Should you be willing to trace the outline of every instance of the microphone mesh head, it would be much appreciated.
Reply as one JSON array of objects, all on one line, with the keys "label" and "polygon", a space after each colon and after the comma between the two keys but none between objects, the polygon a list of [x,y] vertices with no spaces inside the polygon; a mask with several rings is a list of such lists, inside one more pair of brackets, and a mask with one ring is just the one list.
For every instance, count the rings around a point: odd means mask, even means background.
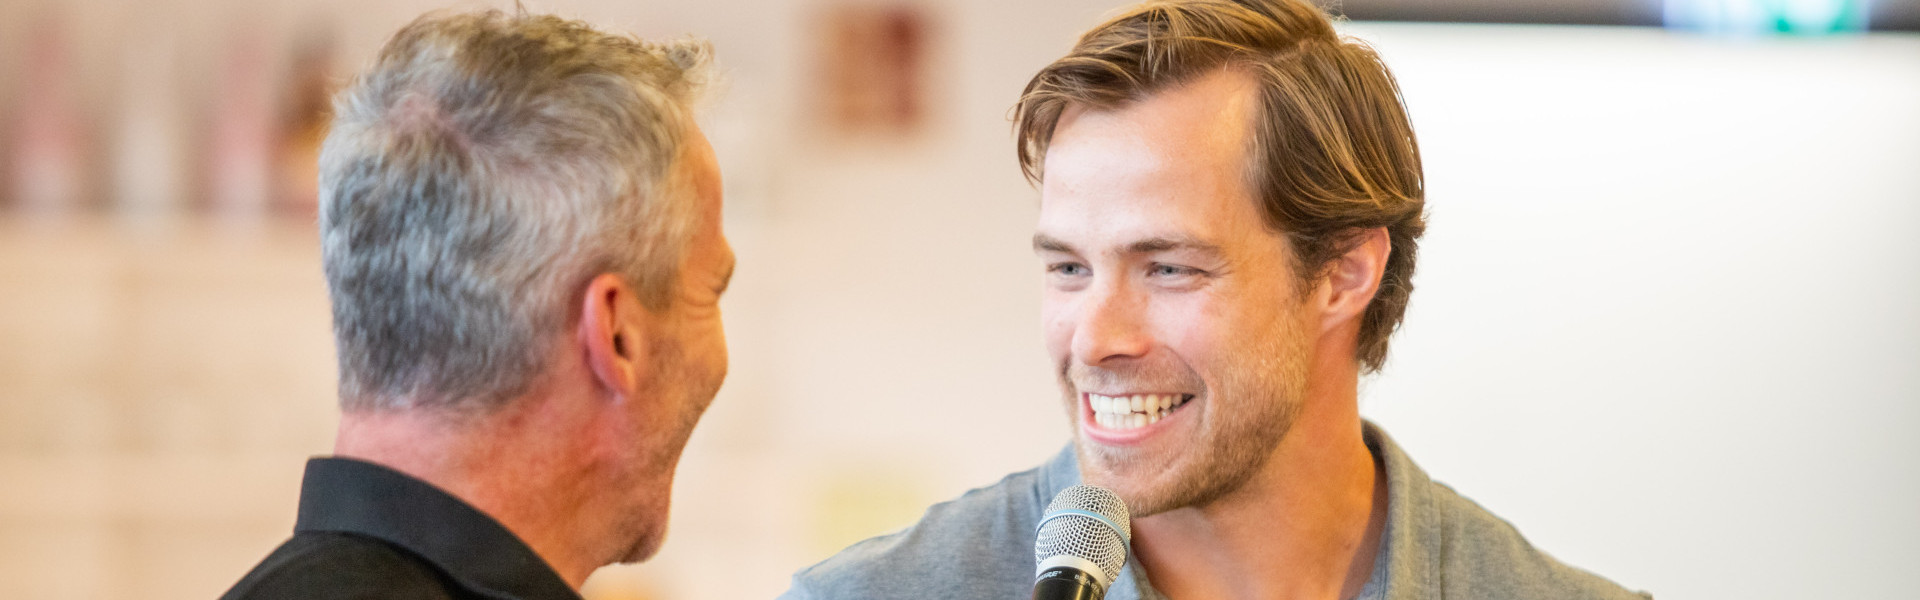
[{"label": "microphone mesh head", "polygon": [[[1036,562],[1043,562],[1060,555],[1074,556],[1097,564],[1108,582],[1117,578],[1126,561],[1130,536],[1130,518],[1126,507],[1117,495],[1107,489],[1077,484],[1060,492],[1045,510],[1035,544]],[[1119,531],[1096,519],[1079,514],[1053,515],[1066,510],[1082,510],[1105,516]]]}]

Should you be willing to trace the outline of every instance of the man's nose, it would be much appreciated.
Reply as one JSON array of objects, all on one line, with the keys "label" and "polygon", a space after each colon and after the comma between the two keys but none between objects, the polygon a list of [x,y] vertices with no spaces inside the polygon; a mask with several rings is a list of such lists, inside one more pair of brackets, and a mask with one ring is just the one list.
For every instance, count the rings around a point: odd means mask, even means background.
[{"label": "man's nose", "polygon": [[1113,282],[1087,290],[1075,329],[1072,349],[1075,360],[1087,365],[1095,366],[1107,364],[1113,361],[1143,357],[1151,345],[1144,318],[1144,300]]}]

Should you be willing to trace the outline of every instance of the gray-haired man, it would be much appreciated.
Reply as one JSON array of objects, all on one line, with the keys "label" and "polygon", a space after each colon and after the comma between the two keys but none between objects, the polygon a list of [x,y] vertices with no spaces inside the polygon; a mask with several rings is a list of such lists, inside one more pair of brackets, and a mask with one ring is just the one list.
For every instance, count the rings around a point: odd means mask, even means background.
[{"label": "gray-haired man", "polygon": [[551,17],[491,12],[426,16],[401,30],[336,102],[337,115],[320,160],[324,266],[334,310],[343,415],[333,456],[308,463],[295,534],[227,593],[227,598],[570,598],[593,570],[607,563],[641,561],[656,552],[663,536],[671,481],[680,451],[727,372],[718,304],[734,263],[720,226],[720,182],[712,151],[690,116],[708,62],[705,44],[652,44]]}]

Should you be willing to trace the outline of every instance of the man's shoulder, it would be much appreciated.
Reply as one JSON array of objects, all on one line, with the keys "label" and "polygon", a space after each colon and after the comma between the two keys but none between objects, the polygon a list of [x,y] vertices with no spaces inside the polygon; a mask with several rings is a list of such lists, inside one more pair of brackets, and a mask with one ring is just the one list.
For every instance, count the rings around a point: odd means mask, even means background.
[{"label": "man's shoulder", "polygon": [[1046,471],[1058,469],[1056,463],[1007,476],[995,484],[971,490],[957,498],[931,506],[917,523],[903,530],[858,542],[822,562],[796,573],[784,598],[797,600],[815,598],[890,598],[961,593],[983,597],[1016,597],[1031,591],[1033,528],[1053,485]]},{"label": "man's shoulder", "polygon": [[301,532],[280,546],[222,596],[222,600],[240,600],[365,598],[448,599],[457,597],[435,569],[404,551],[377,540],[344,533],[320,532]]},{"label": "man's shoulder", "polygon": [[1431,497],[1441,519],[1438,524],[1448,547],[1440,564],[1446,596],[1481,598],[1549,598],[1612,600],[1635,600],[1652,597],[1646,594],[1634,592],[1598,575],[1566,564],[1532,545],[1513,525],[1445,485],[1434,481]]},{"label": "man's shoulder", "polygon": [[1383,429],[1371,422],[1364,422],[1364,435],[1375,456],[1384,463],[1390,492],[1386,548],[1388,586],[1385,596],[1392,599],[1436,596],[1493,599],[1557,598],[1606,600],[1648,598],[1646,594],[1634,593],[1598,575],[1567,565],[1533,546],[1514,526],[1449,487],[1430,478]]}]

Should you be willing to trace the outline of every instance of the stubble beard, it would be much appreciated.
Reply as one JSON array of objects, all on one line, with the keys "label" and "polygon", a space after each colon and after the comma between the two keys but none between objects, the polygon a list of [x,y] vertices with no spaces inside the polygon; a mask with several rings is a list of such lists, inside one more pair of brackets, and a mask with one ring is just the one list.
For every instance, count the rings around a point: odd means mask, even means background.
[{"label": "stubble beard", "polygon": [[663,336],[649,342],[656,350],[650,361],[653,372],[664,375],[655,389],[657,393],[672,397],[675,405],[683,409],[674,422],[663,424],[674,428],[670,431],[640,432],[641,441],[666,433],[663,443],[636,450],[636,455],[629,463],[628,473],[617,489],[633,498],[617,528],[624,545],[609,563],[632,564],[643,562],[656,554],[663,544],[668,528],[672,483],[680,456],[694,428],[720,387],[721,378],[709,372],[689,373],[689,362],[681,345],[675,340]]},{"label": "stubble beard", "polygon": [[[1115,447],[1091,442],[1077,431],[1079,392],[1074,382],[1115,378],[1120,381],[1145,382],[1170,380],[1148,374],[1098,374],[1064,365],[1060,368],[1061,383],[1076,430],[1075,444],[1085,482],[1111,488],[1122,497],[1134,519],[1186,507],[1204,507],[1237,491],[1263,469],[1296,420],[1305,394],[1309,346],[1299,327],[1293,326],[1246,349],[1221,367],[1221,384],[1196,401],[1207,402],[1196,428],[1198,439],[1185,440],[1187,447],[1168,455],[1151,454],[1136,448]],[[1179,366],[1186,372],[1171,380],[1200,380],[1190,367]]]}]

